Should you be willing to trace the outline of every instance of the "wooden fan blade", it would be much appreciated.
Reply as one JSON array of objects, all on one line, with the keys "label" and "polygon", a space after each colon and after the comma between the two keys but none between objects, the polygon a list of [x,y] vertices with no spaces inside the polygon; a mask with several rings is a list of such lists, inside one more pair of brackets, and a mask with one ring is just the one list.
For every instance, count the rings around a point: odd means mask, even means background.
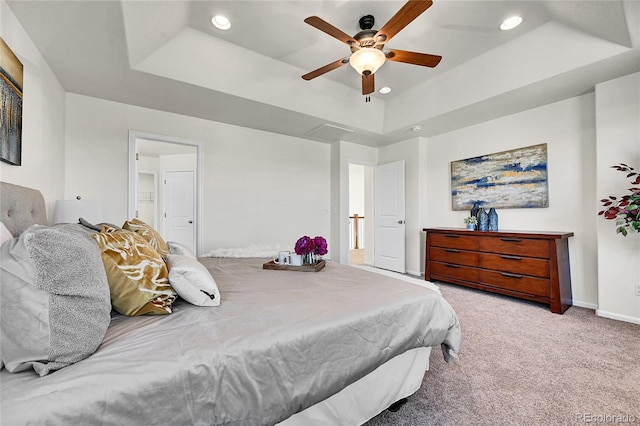
[{"label": "wooden fan blade", "polygon": [[374,38],[376,39],[378,44],[383,44],[387,42],[401,30],[421,14],[433,4],[432,0],[409,0],[378,32]]},{"label": "wooden fan blade", "polygon": [[350,36],[327,22],[316,16],[310,16],[303,21],[312,26],[345,43],[349,45],[354,45],[358,42]]},{"label": "wooden fan blade", "polygon": [[303,79],[307,81],[317,77],[326,73],[332,70],[340,67],[347,63],[348,63],[348,59],[342,59],[338,60],[308,73],[302,76]]},{"label": "wooden fan blade", "polygon": [[400,62],[423,66],[430,67],[436,67],[442,58],[441,56],[421,53],[407,51],[401,50],[391,50],[386,54],[386,58],[391,61]]},{"label": "wooden fan blade", "polygon": [[367,95],[374,92],[375,90],[375,80],[374,78],[375,74],[371,74],[367,76],[363,75],[362,76],[362,93],[363,95]]}]

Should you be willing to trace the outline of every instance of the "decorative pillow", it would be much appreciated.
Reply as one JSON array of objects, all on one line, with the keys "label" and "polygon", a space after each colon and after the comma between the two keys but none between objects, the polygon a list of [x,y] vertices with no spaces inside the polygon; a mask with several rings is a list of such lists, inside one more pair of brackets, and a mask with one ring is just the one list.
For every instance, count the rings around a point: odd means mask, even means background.
[{"label": "decorative pillow", "polygon": [[143,237],[163,258],[170,252],[167,244],[158,232],[146,223],[136,218],[132,219],[132,220],[125,222],[122,228],[134,232]]},{"label": "decorative pillow", "polygon": [[116,311],[124,315],[131,316],[147,314],[170,314],[172,304],[177,295],[169,283],[167,268],[162,258],[145,239],[136,233],[122,229],[117,229],[104,226],[102,232],[93,234],[93,238],[98,242],[110,289],[112,305]]},{"label": "decorative pillow", "polygon": [[1,276],[0,297],[0,344],[2,348],[2,360],[8,372],[17,372],[32,368],[41,376],[79,361],[94,353],[102,342],[110,322],[111,305],[109,298],[109,288],[98,248],[90,235],[81,226],[68,224],[51,227],[34,224],[20,235],[0,248],[0,272]]},{"label": "decorative pillow", "polygon": [[90,230],[98,232],[100,232],[104,226],[111,228],[117,229],[121,229],[121,228],[117,226],[110,223],[104,223],[93,224],[89,222],[85,219],[81,217],[80,219],[79,217],[79,224],[85,227]]},{"label": "decorative pillow", "polygon": [[182,255],[170,254],[165,258],[169,269],[169,281],[180,297],[192,304],[199,306],[220,306],[220,292],[214,279],[204,265],[203,265],[194,258]]},{"label": "decorative pillow", "polygon": [[11,233],[1,221],[0,223],[0,245],[2,245],[5,241],[13,239],[13,235]]},{"label": "decorative pillow", "polygon": [[186,256],[191,258],[196,259],[197,257],[191,248],[183,244],[176,242],[167,241],[168,246],[170,254],[176,254]]}]

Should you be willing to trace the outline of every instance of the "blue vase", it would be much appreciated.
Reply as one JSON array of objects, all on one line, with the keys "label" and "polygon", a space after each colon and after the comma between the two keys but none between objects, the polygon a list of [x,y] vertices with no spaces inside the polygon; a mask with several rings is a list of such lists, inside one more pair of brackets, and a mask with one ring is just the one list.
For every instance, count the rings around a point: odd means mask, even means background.
[{"label": "blue vase", "polygon": [[498,215],[495,209],[496,208],[490,208],[488,215],[488,230],[491,231],[497,231],[498,229]]},{"label": "blue vase", "polygon": [[478,201],[475,201],[471,209],[470,214],[471,217],[476,217],[477,220],[479,209],[480,211],[479,203]]},{"label": "blue vase", "polygon": [[478,229],[481,231],[486,231],[488,230],[489,222],[489,218],[488,214],[484,209],[480,209],[479,213],[478,214]]}]

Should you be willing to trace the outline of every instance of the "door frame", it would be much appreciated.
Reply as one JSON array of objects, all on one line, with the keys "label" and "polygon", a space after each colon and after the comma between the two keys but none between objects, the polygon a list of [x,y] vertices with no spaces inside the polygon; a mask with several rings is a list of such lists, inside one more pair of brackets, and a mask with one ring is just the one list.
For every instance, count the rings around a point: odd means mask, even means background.
[{"label": "door frame", "polygon": [[202,254],[202,239],[203,228],[202,224],[203,214],[203,180],[204,158],[204,143],[197,141],[140,131],[134,130],[129,130],[128,135],[128,146],[129,150],[128,157],[128,217],[131,218],[135,217],[136,204],[137,198],[137,165],[136,161],[137,147],[137,139],[143,139],[165,143],[169,143],[193,146],[196,150],[197,163],[195,188],[196,218],[196,255]]}]

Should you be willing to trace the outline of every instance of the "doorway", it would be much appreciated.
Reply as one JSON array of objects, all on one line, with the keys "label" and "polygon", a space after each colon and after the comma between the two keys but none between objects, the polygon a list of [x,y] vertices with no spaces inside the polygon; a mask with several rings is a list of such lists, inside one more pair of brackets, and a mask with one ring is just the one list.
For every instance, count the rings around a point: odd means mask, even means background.
[{"label": "doorway", "polygon": [[[129,131],[129,193],[128,214],[130,218],[136,217],[154,227],[165,240],[179,242],[191,248],[197,254],[201,253],[202,214],[201,209],[203,147],[201,143],[160,135],[134,131]],[[182,186],[179,191],[168,189],[167,176],[179,176],[171,172],[186,172],[188,179],[179,179]],[[191,194],[189,203],[185,203],[184,194]],[[188,209],[184,208],[171,210],[171,206],[191,207]],[[176,189],[174,184],[170,189]]]},{"label": "doorway", "polygon": [[373,266],[374,244],[373,231],[374,233],[373,208],[373,165],[357,163],[349,163],[349,172],[348,176],[349,186],[349,215],[348,262],[352,265],[366,265]]},{"label": "doorway", "polygon": [[[347,264],[369,266],[402,273],[406,273],[405,256],[405,185],[404,160],[378,165],[348,162],[349,231]],[[364,215],[359,214],[364,210]]]},{"label": "doorway", "polygon": [[158,186],[157,171],[138,170],[137,212],[137,217],[155,229],[158,227],[158,206],[157,202]]}]

